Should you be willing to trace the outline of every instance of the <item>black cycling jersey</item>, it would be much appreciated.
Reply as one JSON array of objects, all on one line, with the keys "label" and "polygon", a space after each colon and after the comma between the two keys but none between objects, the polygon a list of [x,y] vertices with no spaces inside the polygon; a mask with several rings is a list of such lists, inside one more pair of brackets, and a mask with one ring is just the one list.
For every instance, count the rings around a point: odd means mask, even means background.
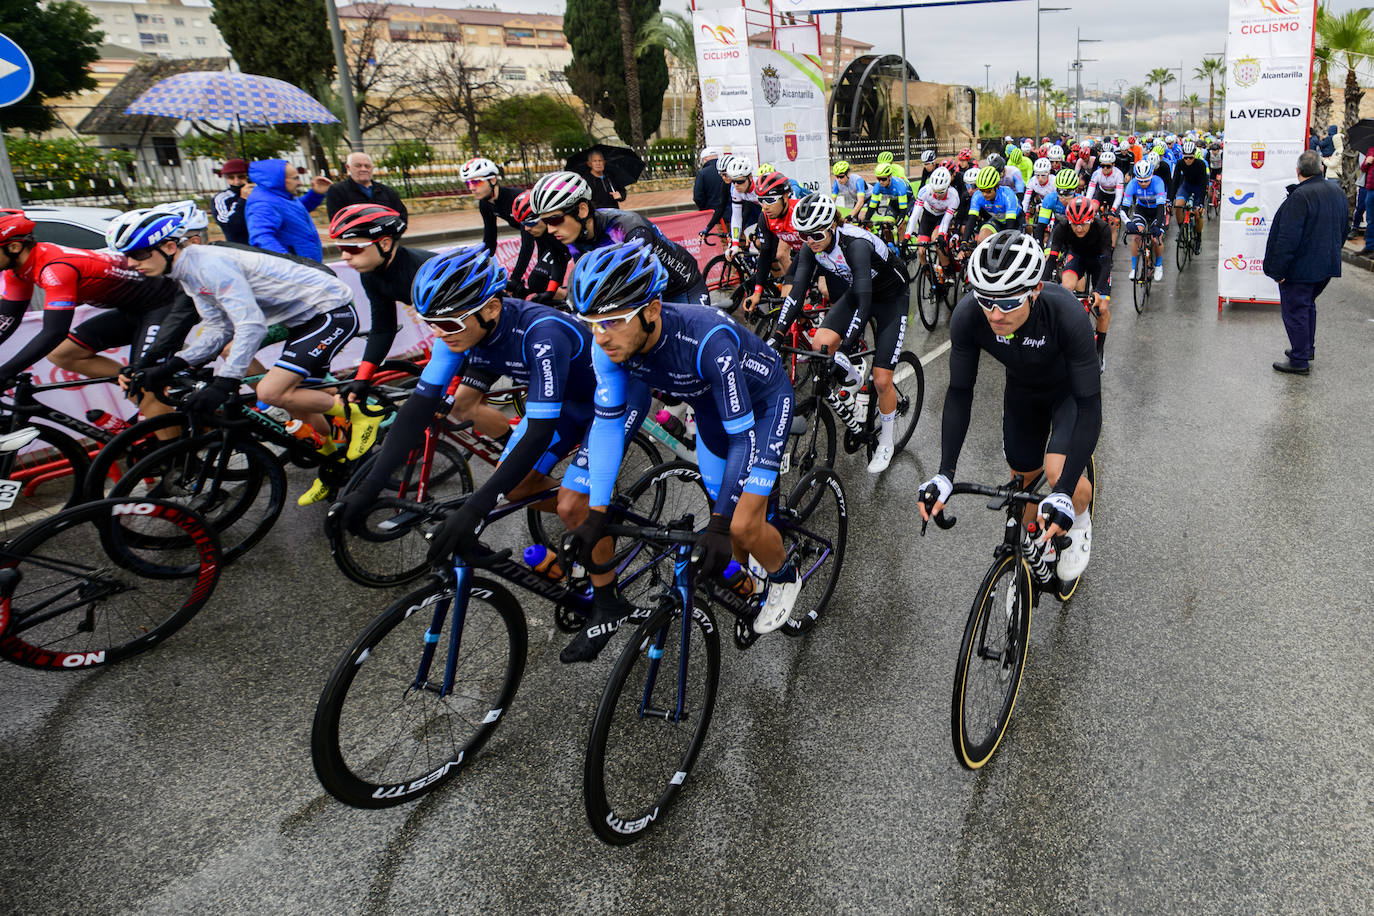
[{"label": "black cycling jersey", "polygon": [[[970,421],[980,351],[986,351],[1006,367],[1006,391],[1015,389],[1038,400],[1055,401],[1070,397],[1076,402],[1077,412],[1065,452],[1067,459],[1054,491],[1071,495],[1095,448],[1101,425],[1102,411],[1100,387],[1101,370],[1095,344],[1093,323],[1075,296],[1059,285],[1046,285],[1034,300],[1026,323],[1007,339],[994,335],[972,291],[963,297],[955,308],[950,321],[950,380],[942,417],[942,454],[939,472],[952,480]],[[1021,467],[1013,470],[1027,471],[1033,468]]]},{"label": "black cycling jersey", "polygon": [[567,246],[574,261],[584,253],[613,244],[643,240],[651,252],[667,271],[668,281],[664,296],[667,300],[686,293],[704,282],[695,258],[679,245],[669,240],[653,222],[639,213],[627,210],[601,209],[593,211],[590,238],[585,227],[575,244]]},{"label": "black cycling jersey", "polygon": [[1088,232],[1081,238],[1074,233],[1072,226],[1067,219],[1058,221],[1053,231],[1044,277],[1050,277],[1059,258],[1064,257],[1066,261],[1070,256],[1091,261],[1096,267],[1093,277],[1095,287],[1100,291],[1110,289],[1111,258],[1113,253],[1111,231],[1100,218],[1094,218],[1090,224]]},{"label": "black cycling jersey", "polygon": [[[547,292],[561,285],[570,256],[569,250],[548,231],[537,237],[522,230],[521,248],[510,277],[524,285],[527,292],[532,294]],[[526,277],[526,269],[532,255],[536,255],[533,266]]]},{"label": "black cycling jersey", "polygon": [[1209,172],[1207,164],[1199,156],[1190,163],[1183,159],[1179,159],[1175,166],[1176,183],[1175,188],[1186,185],[1196,188],[1205,188],[1209,179]]},{"label": "black cycling jersey", "polygon": [[359,274],[361,285],[370,305],[371,328],[361,360],[378,366],[386,357],[398,331],[397,302],[411,304],[411,288],[415,275],[423,263],[436,256],[435,252],[422,249],[397,246],[389,262],[372,271]]},{"label": "black cycling jersey", "polygon": [[523,189],[499,186],[491,197],[479,201],[479,211],[483,220],[483,244],[491,254],[495,255],[497,238],[497,226],[496,219],[498,215],[514,228],[521,229],[521,223],[512,216],[512,203]]},{"label": "black cycling jersey", "polygon": [[[794,282],[782,306],[776,326],[778,333],[787,330],[795,316],[798,301],[805,297],[817,272],[833,280],[837,280],[849,287],[844,296],[851,297],[858,303],[853,326],[860,334],[872,311],[873,301],[889,301],[905,293],[909,285],[903,266],[883,241],[868,231],[849,225],[843,225],[834,231],[830,249],[819,253],[813,252],[809,245],[803,245],[798,258]],[[838,295],[833,301],[832,309],[841,308]]]}]

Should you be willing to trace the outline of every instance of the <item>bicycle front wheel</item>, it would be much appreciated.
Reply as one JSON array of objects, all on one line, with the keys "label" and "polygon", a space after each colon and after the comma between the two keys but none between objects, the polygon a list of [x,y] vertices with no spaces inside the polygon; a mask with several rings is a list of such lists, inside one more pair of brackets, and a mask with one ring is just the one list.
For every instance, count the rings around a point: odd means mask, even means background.
[{"label": "bicycle front wheel", "polygon": [[996,560],[982,583],[967,620],[955,672],[951,712],[951,733],[955,754],[960,763],[971,770],[981,768],[993,755],[1004,735],[1015,704],[1024,669],[1031,608],[1031,584],[1029,571],[1013,552]]},{"label": "bicycle front wheel", "polygon": [[1185,224],[1180,227],[1176,240],[1176,265],[1179,270],[1183,269],[1192,257],[1192,247],[1191,228]]},{"label": "bicycle front wheel", "polygon": [[589,823],[598,837],[610,845],[627,845],[637,840],[662,816],[689,776],[711,721],[719,676],[720,649],[718,628],[705,605],[698,602],[685,620],[681,609],[668,605],[660,607],[635,632],[618,659],[600,701],[591,730],[584,770],[584,797]]},{"label": "bicycle front wheel", "polygon": [[180,628],[203,607],[213,593],[223,563],[217,537],[202,515],[171,501],[148,499],[111,499],[75,506],[34,526],[0,549],[0,579],[10,596],[0,600],[0,609],[10,622],[0,645],[0,656],[23,666],[48,670],[70,670],[111,664],[153,647]]},{"label": "bicycle front wheel", "polygon": [[917,270],[915,283],[918,315],[922,325],[929,331],[933,331],[936,327],[938,321],[940,304],[934,285],[932,272],[928,266],[922,264]]},{"label": "bicycle front wheel", "polygon": [[847,501],[840,478],[828,468],[816,468],[805,476],[790,493],[774,519],[782,538],[785,553],[805,583],[782,630],[785,635],[799,636],[809,632],[814,627],[833,595],[843,564],[847,540]]},{"label": "bicycle front wheel", "polygon": [[455,587],[435,578],[387,608],[366,627],[337,663],[320,696],[312,725],[311,750],[315,771],[323,787],[338,800],[359,808],[384,808],[410,801],[447,783],[491,736],[514,697],[523,672],[528,638],[523,614],[511,594],[494,582],[474,578],[464,607],[454,611]]},{"label": "bicycle front wheel", "polygon": [[924,372],[920,361],[911,351],[902,351],[892,378],[898,394],[897,416],[894,427],[894,453],[900,453],[907,445],[918,423],[923,405],[924,393]]},{"label": "bicycle front wheel", "polygon": [[733,312],[744,298],[743,284],[745,279],[735,262],[720,254],[710,260],[702,274],[709,292],[710,304],[714,307],[727,312]]},{"label": "bicycle front wheel", "polygon": [[38,430],[38,434],[19,454],[11,453],[0,456],[0,478],[0,494],[11,502],[0,514],[0,542],[12,539],[29,526],[79,502],[89,462],[88,454],[79,442],[67,433],[41,423],[26,423],[21,421],[17,428],[28,426]]}]

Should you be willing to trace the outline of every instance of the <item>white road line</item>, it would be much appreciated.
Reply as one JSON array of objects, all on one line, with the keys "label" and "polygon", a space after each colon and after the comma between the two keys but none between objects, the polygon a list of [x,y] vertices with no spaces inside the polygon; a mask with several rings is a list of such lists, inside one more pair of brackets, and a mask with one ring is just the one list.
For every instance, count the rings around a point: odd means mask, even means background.
[{"label": "white road line", "polygon": [[928,365],[946,352],[951,348],[951,341],[946,341],[938,347],[921,357],[920,361],[923,367]]}]

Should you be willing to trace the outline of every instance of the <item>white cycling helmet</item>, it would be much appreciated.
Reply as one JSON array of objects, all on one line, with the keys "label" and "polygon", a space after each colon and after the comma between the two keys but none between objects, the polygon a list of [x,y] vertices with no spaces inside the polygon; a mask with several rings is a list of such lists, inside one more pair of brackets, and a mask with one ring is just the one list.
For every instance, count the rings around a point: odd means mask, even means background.
[{"label": "white cycling helmet", "polygon": [[591,201],[591,190],[585,179],[576,173],[568,171],[559,171],[542,176],[530,190],[530,202],[531,210],[536,216],[570,209],[581,201]]},{"label": "white cycling helmet", "polygon": [[752,177],[754,169],[751,162],[746,157],[739,155],[730,155],[726,160],[721,170],[727,179],[731,181]]},{"label": "white cycling helmet", "polygon": [[1149,162],[1152,171],[1157,170],[1161,160],[1161,156],[1157,153],[1153,151],[1147,154],[1145,161]]},{"label": "white cycling helmet", "polygon": [[1034,147],[1033,143],[1028,139],[1024,139],[1019,146],[1023,153],[1029,153],[1033,151]]},{"label": "white cycling helmet", "polygon": [[121,253],[155,246],[169,239],[179,239],[183,236],[182,227],[183,218],[180,213],[159,207],[127,211],[114,218],[106,227],[105,238],[107,247]]},{"label": "white cycling helmet", "polygon": [[936,158],[936,152],[932,149],[926,149],[921,155],[921,162],[925,164],[930,164],[935,162]]},{"label": "white cycling helmet", "polygon": [[978,245],[970,257],[966,275],[969,286],[978,294],[991,298],[1008,298],[1028,294],[1042,281],[1046,259],[1043,249],[1031,236],[1016,230],[1004,230],[994,234]]},{"label": "white cycling helmet", "polygon": [[1149,180],[1153,174],[1154,169],[1148,158],[1135,164],[1133,168],[1133,174],[1136,179],[1142,182]]},{"label": "white cycling helmet", "polygon": [[181,227],[175,235],[180,237],[208,229],[209,223],[207,215],[191,200],[184,200],[161,205],[155,209],[179,215],[182,219]]},{"label": "white cycling helmet", "polygon": [[1115,154],[1110,150],[1106,150],[1099,155],[1099,164],[1105,166],[1113,165],[1115,162]]},{"label": "white cycling helmet", "polygon": [[460,180],[466,181],[497,178],[500,174],[499,169],[495,163],[489,159],[482,157],[474,157],[463,164],[460,168]]},{"label": "white cycling helmet", "polygon": [[976,180],[981,168],[975,164],[966,170],[963,174],[963,179],[967,189],[974,189],[976,186]]},{"label": "white cycling helmet", "polygon": [[816,192],[806,195],[797,202],[792,215],[792,223],[795,230],[802,233],[828,229],[833,226],[838,212],[834,199],[828,194]]},{"label": "white cycling helmet", "polygon": [[926,183],[933,191],[944,191],[948,189],[952,182],[952,176],[949,170],[943,167],[939,167],[932,172]]},{"label": "white cycling helmet", "polygon": [[1033,174],[1039,176],[1046,176],[1050,174],[1053,169],[1051,161],[1047,158],[1038,158],[1033,165]]},{"label": "white cycling helmet", "polygon": [[1065,155],[1062,146],[1055,144],[1048,149],[1046,158],[1052,163],[1058,163],[1064,161]]},{"label": "white cycling helmet", "polygon": [[1182,154],[1185,156],[1195,154],[1196,150],[1196,145],[1193,139],[1184,139],[1181,145]]}]

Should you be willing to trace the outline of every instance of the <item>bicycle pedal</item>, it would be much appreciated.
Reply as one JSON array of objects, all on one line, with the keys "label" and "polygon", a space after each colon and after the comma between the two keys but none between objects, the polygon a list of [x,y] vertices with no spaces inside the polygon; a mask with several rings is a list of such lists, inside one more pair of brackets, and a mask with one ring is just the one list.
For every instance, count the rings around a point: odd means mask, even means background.
[{"label": "bicycle pedal", "polygon": [[735,641],[736,645],[741,651],[746,650],[751,646],[759,639],[760,635],[753,630],[750,622],[741,618],[737,618],[735,625]]}]

